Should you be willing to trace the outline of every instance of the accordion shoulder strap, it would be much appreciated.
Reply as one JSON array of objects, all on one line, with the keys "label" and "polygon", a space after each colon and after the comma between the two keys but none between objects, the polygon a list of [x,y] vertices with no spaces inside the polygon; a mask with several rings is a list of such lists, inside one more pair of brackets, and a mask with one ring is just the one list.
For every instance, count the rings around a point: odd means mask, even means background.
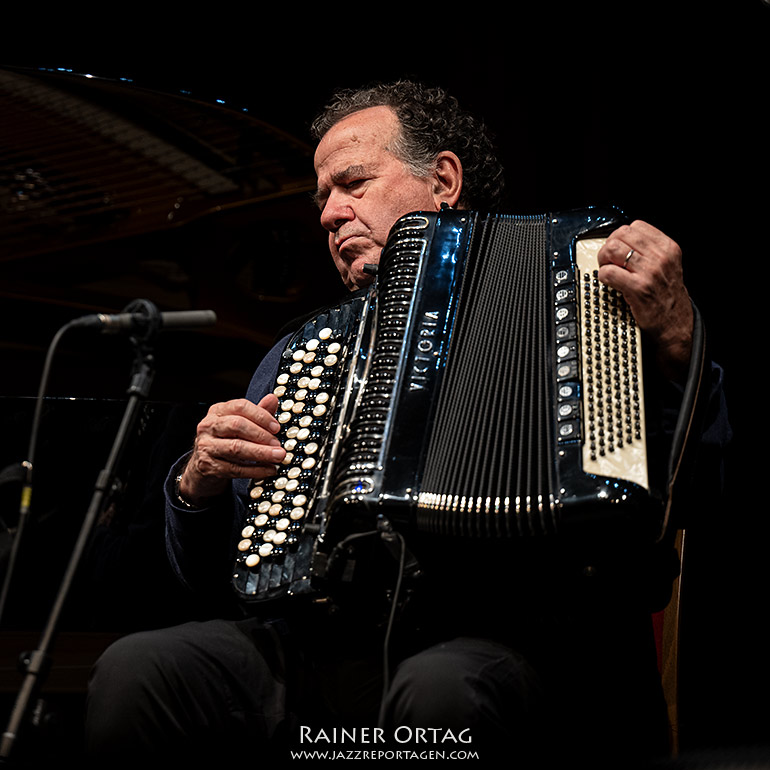
[{"label": "accordion shoulder strap", "polygon": [[684,387],[681,405],[671,444],[668,467],[668,481],[666,509],[659,540],[665,539],[668,534],[678,528],[678,522],[674,512],[681,498],[686,496],[692,476],[692,467],[696,459],[698,442],[702,431],[704,414],[709,395],[705,380],[705,374],[708,363],[706,351],[706,334],[702,317],[697,307],[693,304],[693,334],[692,349],[687,379]]}]

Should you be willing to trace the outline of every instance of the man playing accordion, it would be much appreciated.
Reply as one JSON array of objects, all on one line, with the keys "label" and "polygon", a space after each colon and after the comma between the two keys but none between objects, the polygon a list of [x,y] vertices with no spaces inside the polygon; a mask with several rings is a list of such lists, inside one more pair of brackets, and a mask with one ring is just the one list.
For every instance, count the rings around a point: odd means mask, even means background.
[{"label": "man playing accordion", "polygon": [[[406,610],[391,639],[392,678],[383,684],[384,625],[364,610],[287,607],[131,636],[110,648],[96,666],[91,686],[88,716],[88,749],[94,757],[128,760],[157,755],[223,758],[285,757],[286,745],[310,748],[416,748],[415,735],[423,737],[419,749],[475,748],[480,754],[502,745],[510,755],[547,766],[557,757],[640,757],[666,753],[667,725],[650,628],[650,614],[675,577],[669,554],[641,548],[639,554],[614,554],[593,582],[550,560],[538,564],[534,555],[518,564],[480,564],[478,574],[490,569],[484,584],[459,585],[446,558],[418,591],[412,611]],[[405,213],[453,208],[493,211],[501,204],[502,171],[482,126],[443,91],[403,82],[339,94],[315,123],[317,202],[334,264],[351,292],[367,287],[393,224]],[[256,371],[246,398],[213,405],[198,427],[194,447],[170,473],[167,488],[168,549],[173,567],[192,590],[227,590],[232,571],[233,533],[239,530],[250,482],[272,478],[287,454],[277,437],[275,374],[287,338],[281,339]],[[682,255],[676,243],[653,226],[638,220],[613,231],[599,253],[599,279],[622,293],[650,344],[659,376],[673,394],[688,371],[693,337],[693,309],[682,275]],[[701,450],[700,479],[717,479],[721,449],[729,433],[722,401],[719,369],[712,368],[707,386],[711,391]]]}]

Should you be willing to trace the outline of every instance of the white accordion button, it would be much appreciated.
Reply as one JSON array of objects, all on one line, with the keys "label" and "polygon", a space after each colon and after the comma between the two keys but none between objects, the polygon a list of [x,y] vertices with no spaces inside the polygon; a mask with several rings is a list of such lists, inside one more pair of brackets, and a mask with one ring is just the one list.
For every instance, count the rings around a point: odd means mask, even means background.
[{"label": "white accordion button", "polygon": [[257,508],[258,513],[266,513],[269,511],[271,504],[269,501],[265,500],[265,501],[260,502]]},{"label": "white accordion button", "polygon": [[281,403],[280,408],[283,411],[289,411],[293,408],[294,404],[294,401],[290,399],[286,399],[288,400],[285,400]]},{"label": "white accordion button", "polygon": [[288,492],[291,492],[297,489],[299,484],[298,479],[295,478],[288,480],[285,487]]},{"label": "white accordion button", "polygon": [[250,539],[244,539],[239,542],[238,546],[238,550],[242,552],[248,551],[251,547],[252,543]]},{"label": "white accordion button", "polygon": [[315,360],[316,354],[315,352],[307,352],[303,357],[302,359],[303,363],[308,364],[312,363]]},{"label": "white accordion button", "polygon": [[263,540],[266,544],[272,542],[275,536],[276,532],[274,529],[268,529],[263,536]]},{"label": "white accordion button", "polygon": [[280,385],[275,388],[273,392],[276,396],[280,398],[281,397],[286,394],[286,387],[282,385]]},{"label": "white accordion button", "polygon": [[292,413],[284,411],[278,415],[277,419],[279,423],[284,424],[288,422],[292,419]]},{"label": "white accordion button", "polygon": [[[283,448],[287,451],[292,451],[295,449],[297,442],[295,438],[291,438],[284,441]],[[276,485],[277,487],[277,480]]]},{"label": "white accordion button", "polygon": [[254,522],[255,526],[260,527],[264,526],[268,522],[269,518],[265,513],[262,513],[255,517]]},{"label": "white accordion button", "polygon": [[323,415],[327,410],[325,405],[322,404],[315,406],[312,412],[314,416],[319,417]]},{"label": "white accordion button", "polygon": [[304,517],[305,512],[304,508],[300,507],[294,507],[290,513],[290,518],[295,521],[296,521]]},{"label": "white accordion button", "polygon": [[321,382],[319,378],[315,377],[309,381],[308,385],[309,389],[314,390],[318,389],[318,387],[320,387]]},{"label": "white accordion button", "polygon": [[250,489],[249,494],[252,499],[257,499],[261,497],[264,491],[263,487],[259,486],[255,486]]},{"label": "white accordion button", "polygon": [[305,350],[301,349],[297,349],[293,354],[292,357],[294,361],[301,361],[305,355]]},{"label": "white accordion button", "polygon": [[318,339],[312,339],[307,342],[305,346],[306,350],[311,351],[315,351],[320,343]]},{"label": "white accordion button", "polygon": [[245,561],[246,566],[252,568],[258,565],[260,561],[260,558],[258,554],[250,554]]},{"label": "white accordion button", "polygon": [[325,340],[330,338],[333,332],[334,331],[330,328],[326,327],[320,331],[318,335],[320,339]]},{"label": "white accordion button", "polygon": [[[288,479],[285,477],[279,477],[275,479],[274,484],[275,489],[279,490],[283,490],[288,482]],[[288,444],[289,442],[285,442]]]},{"label": "white accordion button", "polygon": [[276,504],[271,505],[267,513],[272,517],[278,516],[281,513],[282,507],[280,504],[274,503]]},{"label": "white accordion button", "polygon": [[328,353],[333,354],[337,354],[341,349],[341,345],[337,342],[334,342],[329,344],[328,349]]},{"label": "white accordion button", "polygon": [[315,458],[309,457],[302,461],[301,466],[304,470],[310,469],[314,467],[316,463]]},{"label": "white accordion button", "polygon": [[304,506],[307,501],[307,497],[303,494],[299,494],[294,497],[293,502],[294,506]]},{"label": "white accordion button", "polygon": [[296,437],[299,430],[300,429],[296,426],[292,426],[287,429],[286,434],[287,438],[292,439]]},{"label": "white accordion button", "polygon": [[275,522],[275,528],[280,532],[285,531],[290,525],[290,520],[287,518],[282,518]]},{"label": "white accordion button", "polygon": [[268,542],[261,545],[258,550],[259,555],[263,557],[268,556],[272,552],[273,548],[273,544]]},{"label": "white accordion button", "polygon": [[302,371],[303,367],[303,366],[302,362],[295,362],[289,367],[289,371],[293,374],[298,374]]},{"label": "white accordion button", "polygon": [[311,425],[313,421],[312,416],[308,415],[303,415],[299,420],[299,425],[304,428],[305,428]]},{"label": "white accordion button", "polygon": [[255,526],[248,525],[242,530],[241,534],[243,538],[249,538],[253,536],[255,530]]},{"label": "white accordion button", "polygon": [[307,398],[308,392],[307,394],[307,389],[303,388],[299,388],[294,395],[295,401],[303,401]]},{"label": "white accordion button", "polygon": [[329,394],[326,392],[322,392],[317,395],[315,399],[316,403],[321,404],[327,403],[329,399]]},{"label": "white accordion button", "polygon": [[281,531],[274,534],[272,542],[276,545],[282,545],[286,540],[287,536],[286,532]]},{"label": "white accordion button", "polygon": [[330,367],[336,364],[338,359],[336,355],[327,355],[323,360],[325,366]]},{"label": "white accordion button", "polygon": [[295,466],[288,470],[287,475],[291,480],[295,480],[301,473],[301,469]]},{"label": "white accordion button", "polygon": [[281,490],[278,490],[272,495],[271,500],[274,502],[279,502],[283,499],[285,495],[285,491]]},{"label": "white accordion button", "polygon": [[324,367],[319,365],[314,367],[313,367],[310,372],[311,376],[315,378],[320,377],[324,372]]},{"label": "white accordion button", "polygon": [[311,455],[315,453],[318,449],[318,444],[314,442],[310,442],[306,445],[304,450],[306,454]]},{"label": "white accordion button", "polygon": [[289,376],[286,372],[282,373],[278,376],[276,381],[278,385],[285,385],[287,384],[289,380]]},{"label": "white accordion button", "polygon": [[299,379],[297,383],[297,384],[299,388],[303,389],[308,387],[310,380],[309,376],[304,376],[300,378]]},{"label": "white accordion button", "polygon": [[310,430],[304,426],[303,428],[299,429],[297,435],[297,439],[301,441],[307,439],[310,434]]}]

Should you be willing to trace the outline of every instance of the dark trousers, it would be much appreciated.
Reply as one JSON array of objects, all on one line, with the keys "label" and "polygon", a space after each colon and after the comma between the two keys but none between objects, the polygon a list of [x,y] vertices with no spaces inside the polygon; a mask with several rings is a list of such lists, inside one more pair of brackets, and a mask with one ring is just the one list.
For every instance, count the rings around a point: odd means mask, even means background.
[{"label": "dark trousers", "polygon": [[291,750],[360,751],[406,752],[475,751],[482,760],[502,751],[522,767],[539,767],[590,756],[594,767],[622,758],[628,768],[632,759],[656,752],[655,738],[660,735],[662,705],[654,688],[641,692],[637,678],[624,675],[624,662],[633,653],[609,638],[605,646],[570,644],[556,632],[535,656],[557,660],[544,674],[536,673],[525,658],[506,645],[489,639],[460,636],[432,645],[400,660],[383,700],[381,638],[329,629],[318,635],[309,628],[289,631],[284,625],[245,620],[196,623],[128,636],[111,647],[97,663],[91,679],[86,725],[86,751],[96,766],[135,766],[145,757],[191,758],[221,761],[253,756],[272,761],[287,761]]},{"label": "dark trousers", "polygon": [[290,748],[312,750],[423,751],[475,750],[483,754],[502,742],[531,743],[541,697],[537,678],[523,659],[505,646],[488,640],[462,638],[446,641],[405,659],[396,669],[382,709],[382,652],[367,638],[359,644],[352,638],[295,640],[278,625],[243,622],[213,621],[142,633],[124,638],[107,650],[95,667],[90,686],[86,731],[86,749],[93,762],[134,765],[145,757],[231,759],[253,756],[288,761]]}]

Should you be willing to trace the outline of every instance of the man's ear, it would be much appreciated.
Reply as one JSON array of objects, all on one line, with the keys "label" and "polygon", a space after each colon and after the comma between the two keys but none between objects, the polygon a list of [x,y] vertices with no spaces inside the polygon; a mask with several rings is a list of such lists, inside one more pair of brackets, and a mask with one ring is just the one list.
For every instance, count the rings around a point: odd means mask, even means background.
[{"label": "man's ear", "polygon": [[451,207],[455,207],[458,203],[462,190],[463,173],[461,161],[457,155],[450,151],[442,151],[437,155],[434,171],[434,181],[433,194],[436,205],[436,210],[440,209],[442,203],[446,203]]}]

